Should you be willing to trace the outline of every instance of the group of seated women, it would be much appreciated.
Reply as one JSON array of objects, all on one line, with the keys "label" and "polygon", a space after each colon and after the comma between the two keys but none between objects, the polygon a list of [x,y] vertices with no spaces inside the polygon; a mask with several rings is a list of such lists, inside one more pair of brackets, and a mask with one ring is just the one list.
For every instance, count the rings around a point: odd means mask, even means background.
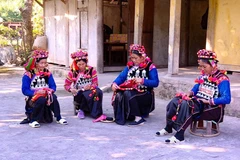
[{"label": "group of seated women", "polygon": [[[113,92],[112,103],[114,113],[112,117],[107,117],[103,112],[102,102],[103,100],[103,93],[98,84],[98,78],[96,70],[88,64],[88,53],[83,50],[79,50],[71,54],[73,61],[64,84],[64,89],[73,94],[73,101],[79,119],[84,119],[87,114],[94,118],[93,122],[102,121],[111,121],[121,125],[127,124],[130,126],[142,125],[151,112],[155,109],[154,88],[158,87],[159,83],[158,72],[156,67],[146,53],[144,46],[136,44],[131,44],[129,51],[129,60],[125,68],[113,82],[111,86]],[[218,59],[215,52],[204,49],[197,51],[199,68],[202,74],[195,80],[196,83],[188,93],[177,94],[169,103],[166,108],[166,126],[155,134],[158,136],[164,136],[172,133],[174,128],[176,132],[173,136],[165,140],[166,143],[176,143],[184,141],[184,133],[186,129],[192,122],[200,117],[205,119],[221,121],[223,116],[223,112],[225,104],[229,104],[231,100],[230,86],[229,79],[224,72],[217,68]],[[61,117],[60,106],[55,94],[56,86],[52,73],[47,69],[48,63],[47,64],[48,52],[44,50],[34,50],[25,66],[26,71],[23,76],[22,81],[22,93],[27,97],[25,109],[27,117],[27,122],[31,127],[36,128],[40,127],[40,123],[45,122],[49,123],[53,121],[53,115],[56,119],[56,123],[65,125],[69,123]]]}]

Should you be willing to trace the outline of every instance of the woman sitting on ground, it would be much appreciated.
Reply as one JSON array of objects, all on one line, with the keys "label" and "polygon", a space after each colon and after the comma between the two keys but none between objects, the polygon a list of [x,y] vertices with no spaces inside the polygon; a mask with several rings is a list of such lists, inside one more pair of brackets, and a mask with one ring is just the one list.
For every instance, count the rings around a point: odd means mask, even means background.
[{"label": "woman sitting on ground", "polygon": [[39,122],[52,122],[52,112],[54,113],[54,117],[56,117],[56,122],[62,124],[67,124],[67,121],[61,117],[60,111],[60,107],[58,102],[57,97],[54,93],[56,90],[56,85],[52,74],[47,68],[48,65],[47,60],[48,56],[48,52],[43,50],[35,50],[32,54],[25,66],[26,71],[22,79],[22,93],[28,97],[26,103],[26,108],[25,106],[27,116],[30,121],[29,125],[34,128],[40,127]]},{"label": "woman sitting on ground", "polygon": [[201,71],[201,75],[195,80],[196,84],[195,84],[190,92],[186,94],[177,94],[175,98],[173,98],[167,106],[166,121],[166,127],[155,134],[161,136],[166,135],[173,132],[172,129],[174,129],[177,131],[175,135],[164,141],[167,143],[176,143],[184,141],[184,133],[187,128],[192,122],[194,120],[213,120],[219,122],[223,121],[224,109],[225,105],[230,103],[231,99],[230,85],[229,78],[225,74],[225,72],[218,69],[217,66],[218,60],[215,52],[209,51],[204,49],[197,51],[199,68]]},{"label": "woman sitting on ground", "polygon": [[71,54],[71,58],[73,59],[73,64],[72,62],[71,68],[65,81],[65,90],[72,93],[74,97],[74,104],[78,112],[78,118],[83,119],[85,118],[85,113],[90,113],[91,117],[96,118],[98,118],[98,121],[105,119],[106,117],[107,116],[103,115],[102,106],[102,101],[103,95],[102,90],[98,88],[98,82],[97,71],[92,67],[87,64],[88,62],[88,54],[86,51],[80,50]]},{"label": "woman sitting on ground", "polygon": [[135,44],[131,44],[129,52],[130,56],[130,60],[127,65],[117,78],[114,81],[112,85],[112,90],[114,91],[113,102],[115,121],[117,124],[124,125],[127,120],[136,120],[128,124],[130,125],[139,125],[145,122],[144,118],[148,116],[149,113],[153,111],[155,107],[154,104],[154,99],[153,88],[158,86],[159,82],[157,69],[150,59],[146,54],[144,46],[139,45]]}]

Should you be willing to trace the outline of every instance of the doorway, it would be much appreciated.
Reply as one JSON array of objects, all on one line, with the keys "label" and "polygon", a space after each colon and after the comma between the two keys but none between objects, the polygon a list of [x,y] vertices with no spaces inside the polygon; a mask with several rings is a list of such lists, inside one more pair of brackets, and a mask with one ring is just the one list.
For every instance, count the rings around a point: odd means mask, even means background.
[{"label": "doorway", "polygon": [[104,57],[103,56],[104,62],[104,71],[119,71],[123,69],[126,65],[128,58],[128,52],[127,54],[128,48],[128,29],[129,15],[128,0],[104,0],[103,3],[103,39],[104,45],[103,49]]}]

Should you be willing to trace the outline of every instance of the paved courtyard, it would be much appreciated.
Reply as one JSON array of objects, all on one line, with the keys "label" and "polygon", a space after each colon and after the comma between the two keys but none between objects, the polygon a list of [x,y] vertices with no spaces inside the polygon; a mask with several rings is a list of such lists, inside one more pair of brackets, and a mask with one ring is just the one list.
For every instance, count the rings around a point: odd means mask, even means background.
[{"label": "paved courtyard", "polygon": [[[64,79],[61,77],[55,77],[58,88],[57,94],[61,107],[62,116],[67,119],[69,124],[65,126],[60,125],[54,122],[50,124],[41,124],[41,127],[36,129],[28,126],[28,124],[20,125],[19,122],[25,117],[24,112],[24,97],[21,92],[21,78],[24,71],[22,68],[11,68],[6,72],[0,71],[0,135],[1,139],[0,152],[0,160],[28,160],[34,159],[43,160],[47,159],[52,160],[78,160],[110,160],[114,159],[129,160],[176,160],[180,159],[191,160],[199,160],[205,159],[210,160],[214,159],[219,160],[238,160],[240,156],[240,148],[239,133],[240,119],[235,117],[225,116],[224,121],[220,126],[221,135],[211,138],[205,138],[192,135],[187,131],[185,136],[186,142],[174,145],[165,144],[164,141],[168,137],[159,137],[155,136],[155,132],[164,127],[165,121],[165,107],[168,101],[156,98],[156,108],[151,114],[144,125],[135,127],[121,126],[114,123],[93,123],[90,117],[80,120],[73,114],[72,97],[70,94],[63,90],[63,85]],[[104,93],[103,109],[105,114],[109,116],[113,116],[113,110],[110,104],[112,93]],[[110,82],[115,78],[118,73],[107,73],[99,75],[100,86]]]}]

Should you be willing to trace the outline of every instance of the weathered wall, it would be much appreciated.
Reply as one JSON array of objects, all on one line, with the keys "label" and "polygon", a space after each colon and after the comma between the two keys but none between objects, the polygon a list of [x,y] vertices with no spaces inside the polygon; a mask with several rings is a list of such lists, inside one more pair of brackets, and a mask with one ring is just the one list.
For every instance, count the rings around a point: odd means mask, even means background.
[{"label": "weathered wall", "polygon": [[89,25],[88,30],[89,30],[88,39],[88,44],[89,60],[89,64],[97,68],[97,71],[101,73],[103,72],[103,30],[102,26],[103,26],[102,6],[102,1],[96,0],[89,0],[88,3],[88,16],[89,20],[88,21]]},{"label": "weathered wall", "polygon": [[169,19],[170,5],[170,1],[162,0],[155,0],[154,9],[154,17],[153,36],[153,60],[156,66],[157,65],[159,67],[167,67],[168,63],[168,53],[169,33]]},{"label": "weathered wall", "polygon": [[69,22],[69,52],[68,50],[69,64],[73,63],[72,62],[72,58],[71,60],[70,55],[71,53],[76,51],[80,46],[80,42],[79,25],[79,12],[77,10],[77,1],[74,0],[69,3],[69,8],[68,17],[67,15]]},{"label": "weathered wall", "polygon": [[80,48],[86,49],[89,53],[89,64],[96,68],[101,73],[103,69],[103,59],[102,24],[102,1],[97,0],[93,0],[85,1],[83,5],[82,2],[74,0],[69,0],[67,4],[59,0],[45,1],[45,33],[48,38],[48,51],[50,52],[49,61],[57,64],[61,64],[67,66],[72,62],[69,54]]},{"label": "weathered wall", "polygon": [[196,54],[198,50],[205,48],[206,40],[206,30],[202,29],[201,24],[202,17],[208,7],[208,0],[192,0],[190,1],[189,24],[189,40],[188,59],[188,65],[197,65],[197,56]]},{"label": "weathered wall", "polygon": [[218,56],[218,59],[223,68],[229,70],[233,70],[240,71],[240,25],[239,27],[240,22],[239,13],[240,5],[240,1],[238,0],[218,0],[214,2],[216,3],[216,5],[215,12],[216,10],[215,25],[215,31],[212,33],[215,33],[214,37],[213,48],[216,52]]},{"label": "weathered wall", "polygon": [[48,42],[48,50],[50,54],[48,59],[50,62],[54,62],[55,60],[55,48],[56,50],[55,43],[56,45],[55,38],[55,33],[56,35],[55,26],[56,26],[55,21],[55,17],[54,19],[55,13],[55,1],[53,0],[51,1],[47,1],[46,0],[44,9],[45,21],[45,35],[47,36]]},{"label": "weathered wall", "polygon": [[66,16],[66,15],[68,12],[68,5],[58,0],[56,0],[56,17],[55,15],[56,23],[56,44],[55,61],[59,63],[57,64],[64,64],[67,66],[69,66],[69,60],[68,51],[69,53],[68,46],[69,46],[68,39],[69,35],[68,30],[69,30],[68,25],[68,19]]},{"label": "weathered wall", "polygon": [[[206,30],[201,29],[201,22],[202,16],[205,12],[207,8],[208,4],[208,0],[182,0],[181,17],[180,51],[179,64],[180,66],[195,65],[197,64],[197,58],[196,53],[200,48],[205,48],[206,36]],[[170,1],[160,0],[155,0],[154,9],[154,23],[153,46],[153,57],[155,64],[159,67],[167,67],[168,63],[168,54],[169,32],[169,19],[170,5]]]},{"label": "weathered wall", "polygon": [[50,53],[49,57],[49,61],[55,63],[64,65],[69,66],[69,62],[68,53],[69,52],[68,47],[68,20],[66,16],[68,12],[68,5],[67,5],[62,2],[58,0],[55,0],[51,1],[46,1],[45,4],[45,30],[46,28],[45,34],[47,35],[48,39],[48,50]]}]

